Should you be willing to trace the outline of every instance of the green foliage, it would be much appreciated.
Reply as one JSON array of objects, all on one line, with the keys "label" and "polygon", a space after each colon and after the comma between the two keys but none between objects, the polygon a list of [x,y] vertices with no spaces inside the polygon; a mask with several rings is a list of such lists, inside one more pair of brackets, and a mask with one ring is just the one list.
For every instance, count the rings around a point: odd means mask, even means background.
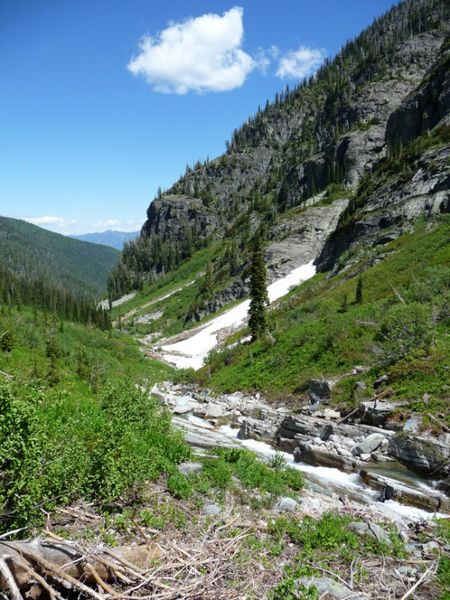
[{"label": "green foliage", "polygon": [[297,583],[296,578],[292,577],[289,577],[284,579],[273,588],[271,596],[272,600],[319,600],[319,594],[317,590],[314,586],[310,586],[306,587]]},{"label": "green foliage", "polygon": [[429,306],[417,303],[407,304],[402,304],[394,305],[388,309],[387,313],[380,325],[379,330],[378,337],[383,343],[383,357],[389,363],[394,363],[404,358],[413,351],[422,349],[428,354],[433,335],[433,330]]},{"label": "green foliage", "polygon": [[148,393],[141,391],[129,382],[107,386],[99,402],[92,398],[77,398],[66,392],[49,392],[34,386],[14,386],[0,382],[0,469],[2,474],[0,522],[3,528],[29,524],[43,517],[40,508],[49,509],[56,504],[61,505],[81,497],[108,506],[120,497],[132,493],[138,493],[146,481],[156,478],[165,471],[175,472],[173,465],[189,457],[190,451],[179,435],[171,430],[170,417]]},{"label": "green foliage", "polygon": [[24,280],[36,284],[45,283],[46,287],[74,296],[83,296],[96,297],[105,291],[108,273],[115,265],[120,255],[117,250],[105,246],[78,241],[19,220],[0,217],[0,253],[2,265],[20,281]]},{"label": "green foliage", "polygon": [[256,235],[253,241],[250,280],[250,296],[249,325],[253,341],[264,337],[267,331],[266,310],[266,306],[268,302],[266,279],[266,268],[264,262],[263,251],[259,235]]},{"label": "green foliage", "polygon": [[184,499],[188,498],[192,495],[193,489],[192,484],[188,477],[180,473],[175,468],[170,474],[167,481],[167,490],[177,498]]},{"label": "green foliage", "polygon": [[313,551],[320,549],[322,551],[338,551],[336,550],[350,551],[359,547],[360,541],[358,537],[346,528],[351,521],[351,518],[332,513],[325,513],[318,521],[310,517],[306,517],[300,522],[283,517],[277,518],[271,527],[271,532],[275,535],[279,537],[286,535],[296,543],[301,544],[304,553],[309,554]]},{"label": "green foliage", "polygon": [[450,556],[443,556],[439,562],[438,570],[437,574],[439,582],[449,595],[450,591]]},{"label": "green foliage", "polygon": [[[220,391],[259,390],[273,396],[301,393],[309,378],[344,374],[359,364],[374,367],[363,378],[370,387],[382,368],[388,368],[392,385],[398,398],[419,399],[426,393],[431,395],[429,410],[449,414],[446,387],[448,376],[446,368],[450,359],[450,340],[448,336],[450,296],[450,221],[444,214],[433,228],[426,228],[418,224],[415,233],[404,235],[382,248],[370,249],[360,262],[330,280],[320,273],[283,298],[279,309],[268,311],[269,327],[275,339],[274,345],[259,341],[251,345],[241,343],[226,351],[226,361],[218,351],[197,378]],[[332,391],[336,401],[354,404],[354,382],[345,380]],[[343,308],[343,298],[354,298],[357,276],[363,271],[363,303],[347,302]],[[384,260],[373,262],[374,257],[382,253]],[[241,337],[249,333],[243,330]]]},{"label": "green foliage", "polygon": [[1,334],[0,335],[0,350],[4,352],[11,352],[14,346],[15,342],[14,333],[10,330],[8,329]]},{"label": "green foliage", "polygon": [[219,453],[223,461],[231,467],[230,472],[236,476],[241,482],[244,485],[250,489],[255,489],[275,495],[280,495],[288,493],[293,490],[298,491],[304,487],[304,481],[300,472],[292,468],[281,469],[279,464],[266,464],[257,459],[255,455],[247,450],[239,449],[222,449]]}]

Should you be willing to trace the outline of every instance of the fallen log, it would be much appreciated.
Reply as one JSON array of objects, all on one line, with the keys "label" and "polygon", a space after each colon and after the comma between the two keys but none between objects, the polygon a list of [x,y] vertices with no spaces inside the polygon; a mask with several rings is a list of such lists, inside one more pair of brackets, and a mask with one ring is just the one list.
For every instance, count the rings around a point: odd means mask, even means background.
[{"label": "fallen log", "polygon": [[51,598],[62,598],[64,589],[71,589],[86,597],[100,600],[105,596],[94,590],[92,586],[97,586],[104,592],[111,594],[111,589],[107,582],[118,581],[132,583],[139,579],[145,579],[141,571],[146,571],[152,562],[163,557],[163,553],[157,544],[148,544],[137,546],[126,546],[115,548],[113,553],[101,545],[93,550],[84,548],[75,543],[44,540],[38,539],[26,542],[0,540],[0,591],[9,593],[14,600],[22,600],[21,592],[37,586],[48,593]]}]

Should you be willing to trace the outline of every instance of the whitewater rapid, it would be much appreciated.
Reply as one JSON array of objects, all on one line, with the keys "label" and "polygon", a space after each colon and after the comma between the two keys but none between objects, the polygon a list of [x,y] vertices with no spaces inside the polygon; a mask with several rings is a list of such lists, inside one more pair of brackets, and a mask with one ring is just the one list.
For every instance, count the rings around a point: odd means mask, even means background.
[{"label": "whitewater rapid", "polygon": [[[178,368],[187,368],[200,369],[203,365],[209,352],[219,344],[220,333],[229,333],[243,326],[247,317],[250,305],[250,300],[245,300],[207,323],[203,328],[197,329],[187,338],[175,343],[162,345],[159,349],[165,360],[169,362]],[[297,286],[315,275],[316,269],[312,261],[295,269],[286,276],[269,285],[267,289],[269,299],[271,303],[288,293],[292,287]]]}]

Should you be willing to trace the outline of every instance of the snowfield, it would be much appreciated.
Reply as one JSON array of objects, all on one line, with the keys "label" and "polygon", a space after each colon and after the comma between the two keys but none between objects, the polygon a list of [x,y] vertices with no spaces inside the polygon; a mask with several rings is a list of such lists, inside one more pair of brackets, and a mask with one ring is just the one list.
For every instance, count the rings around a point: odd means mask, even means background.
[{"label": "snowfield", "polygon": [[[159,350],[164,359],[178,368],[186,368],[201,369],[209,352],[220,343],[220,334],[229,333],[243,326],[247,317],[250,304],[250,300],[246,300],[208,322],[205,326],[192,332],[191,336],[181,341],[171,344],[162,345]],[[296,286],[315,275],[316,269],[312,261],[295,269],[285,277],[274,282],[267,287],[269,299],[271,303],[288,293],[292,287]]]}]

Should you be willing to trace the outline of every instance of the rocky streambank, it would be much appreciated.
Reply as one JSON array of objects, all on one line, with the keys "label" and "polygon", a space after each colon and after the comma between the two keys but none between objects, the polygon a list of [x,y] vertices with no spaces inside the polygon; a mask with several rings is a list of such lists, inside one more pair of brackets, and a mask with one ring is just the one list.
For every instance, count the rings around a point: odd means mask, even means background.
[{"label": "rocky streambank", "polygon": [[173,412],[173,424],[183,430],[187,441],[199,451],[220,447],[237,447],[244,445],[264,456],[280,453],[300,469],[315,490],[324,495],[334,494],[340,500],[374,505],[384,511],[391,501],[432,513],[450,514],[450,499],[444,492],[450,457],[450,442],[448,434],[438,437],[415,433],[410,419],[401,427],[390,419],[397,405],[389,400],[378,400],[362,403],[351,413],[344,415],[327,405],[333,382],[312,379],[308,392],[310,403],[295,412],[284,406],[271,406],[259,394],[249,395],[238,393],[214,396],[206,390],[167,383],[154,387],[152,391]]}]

